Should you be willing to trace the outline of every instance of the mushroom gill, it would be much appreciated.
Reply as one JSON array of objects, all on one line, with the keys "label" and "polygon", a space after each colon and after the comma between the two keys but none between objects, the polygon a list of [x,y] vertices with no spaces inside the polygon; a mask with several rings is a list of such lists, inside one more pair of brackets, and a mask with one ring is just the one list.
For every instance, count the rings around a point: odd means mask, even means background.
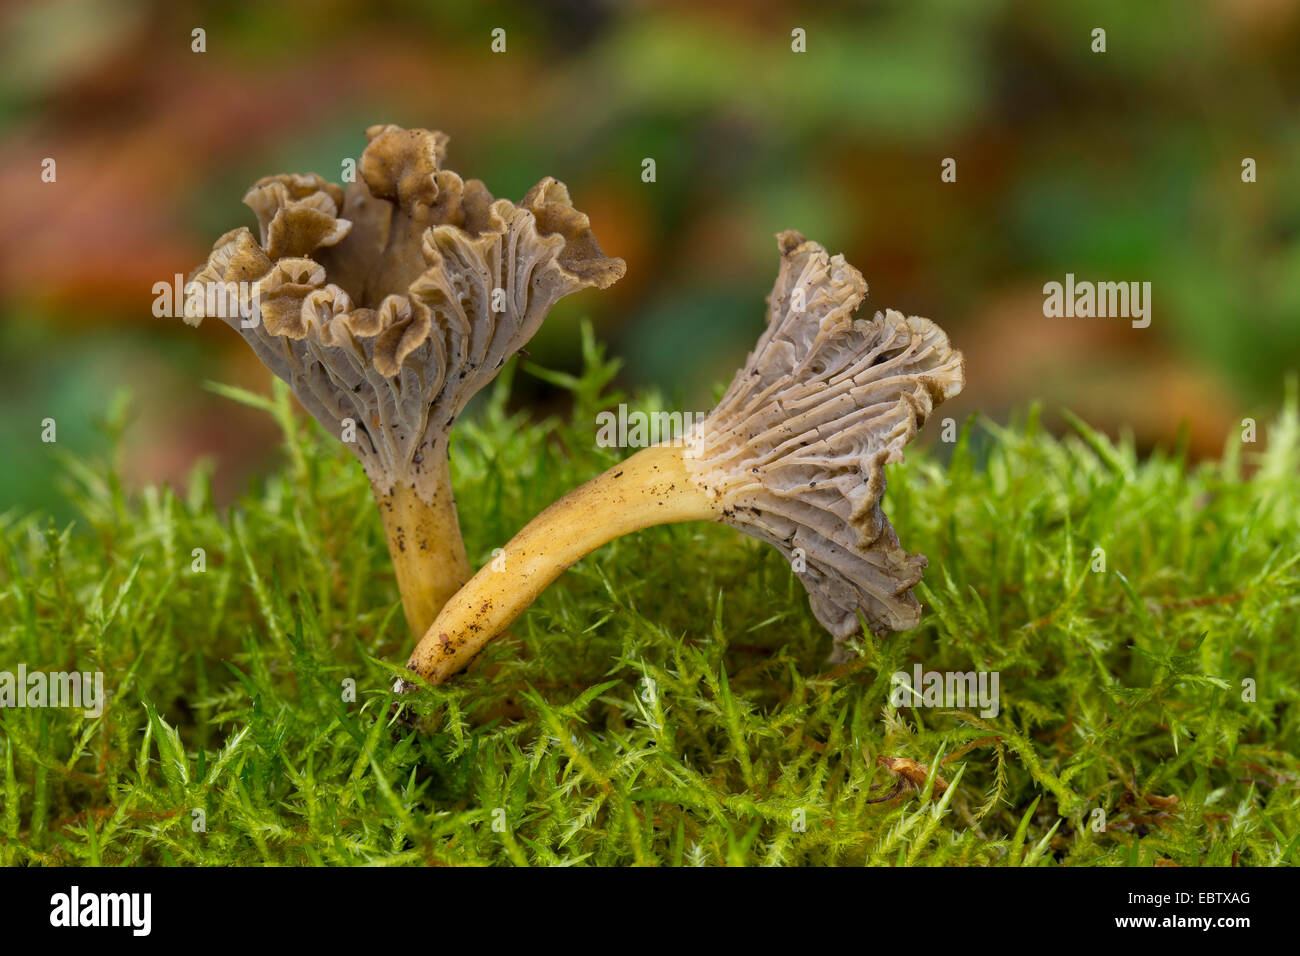
[{"label": "mushroom gill", "polygon": [[868,320],[853,317],[868,288],[857,269],[794,231],[780,233],[781,269],[768,303],[768,327],[716,408],[692,428],[681,447],[660,444],[641,450],[547,508],[504,547],[506,571],[481,570],[444,608],[412,655],[407,668],[439,683],[467,665],[486,642],[510,624],[566,567],[614,537],[657,524],[694,520],[720,521],[776,546],[789,560],[807,590],[814,615],[834,637],[837,657],[846,638],[860,629],[859,616],[877,633],[914,627],[921,610],[911,591],[926,565],[925,557],[906,553],[881,509],[886,465],[902,459],[902,450],[940,402],[958,393],[964,384],[964,361],[935,323],[889,310]]},{"label": "mushroom gill", "polygon": [[241,227],[223,235],[187,284],[186,321],[196,326],[214,301],[213,288],[234,292],[242,308],[218,310],[274,374],[288,383],[303,406],[361,460],[379,505],[409,627],[417,638],[470,574],[448,475],[448,432],[468,402],[531,337],[557,300],[584,287],[606,288],[624,275],[624,262],[604,256],[585,215],[573,207],[565,185],[548,177],[533,187],[519,203],[493,198],[483,184],[442,168],[447,138],[443,133],[388,125],[369,127],[356,181],[344,189],[315,175],[277,175],[258,180],[243,199],[258,218],[259,235]]},{"label": "mushroom gill", "polygon": [[905,630],[920,622],[920,606],[911,592],[926,566],[926,557],[905,552],[880,505],[885,489],[884,465],[903,460],[903,447],[913,439],[935,406],[960,392],[964,382],[964,362],[936,323],[890,310],[867,321],[852,317],[868,290],[860,271],[791,230],[780,235],[781,271],[768,302],[768,328],[717,406],[692,434],[685,455],[687,470],[721,508],[722,521],[777,547],[796,568],[808,592],[815,617],[840,641],[859,630],[859,611],[873,632]]}]

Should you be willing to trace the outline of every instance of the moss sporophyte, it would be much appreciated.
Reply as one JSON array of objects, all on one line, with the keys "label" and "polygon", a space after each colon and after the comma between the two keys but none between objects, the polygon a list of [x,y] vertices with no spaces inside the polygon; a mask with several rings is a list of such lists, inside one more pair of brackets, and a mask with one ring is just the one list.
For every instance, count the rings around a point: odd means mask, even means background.
[{"label": "moss sporophyte", "polygon": [[908,629],[920,622],[920,606],[911,592],[926,565],[925,556],[906,553],[881,508],[885,465],[902,459],[902,451],[939,403],[959,392],[964,385],[964,361],[935,323],[889,310],[868,320],[853,317],[868,288],[857,269],[794,231],[780,233],[781,268],[769,301],[767,329],[715,409],[689,430],[684,443],[646,447],[542,511],[504,547],[503,560],[487,565],[448,601],[412,654],[407,668],[438,684],[462,669],[572,563],[616,537],[659,524],[689,521],[720,521],[775,546],[788,559],[807,590],[814,616],[835,637],[836,654],[864,622],[875,632]]},{"label": "moss sporophyte", "polygon": [[467,403],[534,334],[557,300],[584,287],[606,288],[624,275],[624,262],[604,256],[584,214],[573,207],[564,184],[545,177],[519,203],[493,198],[482,183],[441,168],[447,139],[443,133],[389,126],[372,126],[358,168],[361,178],[344,189],[315,175],[277,175],[259,180],[243,199],[259,218],[260,239],[243,227],[223,235],[187,285],[186,321],[195,325],[210,312],[214,287],[247,300],[217,314],[239,332],[269,369],[289,385],[303,406],[361,460],[378,503],[409,629],[415,639],[424,633],[446,600],[471,576],[450,483],[447,434]]}]

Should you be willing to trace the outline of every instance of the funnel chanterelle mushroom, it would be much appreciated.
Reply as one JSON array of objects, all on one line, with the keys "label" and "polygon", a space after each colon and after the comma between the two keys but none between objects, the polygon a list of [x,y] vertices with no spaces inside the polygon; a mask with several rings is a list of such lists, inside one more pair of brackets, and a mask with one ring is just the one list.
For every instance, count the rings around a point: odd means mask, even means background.
[{"label": "funnel chanterelle mushroom", "polygon": [[223,314],[272,372],[289,384],[304,407],[329,430],[343,438],[350,418],[357,438],[348,444],[367,471],[382,516],[409,627],[418,638],[450,595],[470,577],[449,480],[447,434],[466,404],[533,335],[555,301],[586,286],[606,288],[623,275],[624,262],[604,256],[584,214],[573,207],[565,184],[546,177],[517,204],[490,196],[483,183],[441,168],[447,138],[443,133],[389,126],[372,126],[358,166],[360,178],[345,190],[312,174],[264,177],[250,189],[244,200],[258,216],[261,240],[242,227],[219,238],[206,262],[190,278],[185,321],[197,325],[203,314],[206,287],[242,283],[260,310],[260,322]]},{"label": "funnel chanterelle mushroom", "polygon": [[717,407],[688,433],[682,447],[658,445],[642,450],[559,500],[527,525],[505,548],[505,571],[484,568],[446,605],[408,662],[408,668],[437,683],[461,669],[571,564],[614,537],[657,524],[691,520],[719,520],[776,546],[799,571],[816,617],[835,637],[837,652],[845,639],[859,630],[859,613],[873,631],[902,630],[918,624],[921,608],[909,589],[920,580],[926,558],[906,553],[881,509],[885,465],[896,460],[938,403],[958,393],[964,384],[964,361],[935,323],[889,310],[868,321],[852,317],[868,288],[857,269],[791,230],[778,237],[783,260],[769,303],[768,327]]}]

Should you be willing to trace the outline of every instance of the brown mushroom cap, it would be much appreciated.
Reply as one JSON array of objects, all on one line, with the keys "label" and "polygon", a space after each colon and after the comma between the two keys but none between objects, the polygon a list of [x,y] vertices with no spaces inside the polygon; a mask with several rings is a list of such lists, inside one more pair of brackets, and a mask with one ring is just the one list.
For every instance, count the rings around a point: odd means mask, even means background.
[{"label": "brown mushroom cap", "polygon": [[879,504],[885,489],[884,465],[903,459],[902,450],[941,401],[959,393],[964,383],[964,361],[935,323],[889,310],[868,321],[852,317],[868,288],[857,269],[795,231],[779,234],[780,273],[768,302],[768,327],[718,405],[689,435],[685,457],[692,476],[717,499],[725,522],[778,548],[792,563],[799,548],[807,569],[798,574],[809,593],[813,613],[840,643],[860,629],[859,611],[873,631],[902,630],[919,624],[920,607],[910,590],[920,579],[926,558],[905,552]]},{"label": "brown mushroom cap", "polygon": [[191,275],[185,320],[196,325],[203,316],[205,285],[245,282],[261,319],[247,329],[239,316],[222,316],[326,428],[340,435],[344,418],[356,422],[358,441],[352,446],[377,488],[391,488],[399,479],[421,488],[430,454],[446,452],[445,434],[467,403],[533,335],[551,307],[562,297],[585,286],[608,287],[625,273],[623,260],[604,256],[584,214],[574,208],[565,185],[547,177],[518,203],[494,199],[482,183],[441,168],[448,137],[439,132],[387,126],[370,127],[357,181],[345,190],[314,175],[281,175],[260,179],[244,197],[259,219],[260,237],[241,227],[220,237],[206,263]]}]

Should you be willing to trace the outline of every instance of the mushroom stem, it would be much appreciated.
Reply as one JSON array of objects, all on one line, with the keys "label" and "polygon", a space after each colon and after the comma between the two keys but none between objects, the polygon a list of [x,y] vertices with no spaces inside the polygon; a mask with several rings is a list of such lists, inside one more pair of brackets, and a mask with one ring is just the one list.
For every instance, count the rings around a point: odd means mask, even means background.
[{"label": "mushroom stem", "polygon": [[439,456],[441,461],[434,467],[441,470],[433,484],[432,500],[425,500],[413,484],[399,483],[388,489],[372,488],[380,512],[406,618],[413,637],[418,640],[430,626],[445,603],[470,577],[471,571],[459,526],[446,457]]},{"label": "mushroom stem", "polygon": [[711,497],[688,474],[681,447],[657,445],[642,450],[561,498],[526,525],[503,549],[504,565],[499,559],[480,570],[455,596],[449,599],[409,659],[407,667],[437,685],[463,669],[488,642],[507,628],[560,574],[585,555],[617,537],[655,525],[696,520],[717,520],[721,514]]}]

